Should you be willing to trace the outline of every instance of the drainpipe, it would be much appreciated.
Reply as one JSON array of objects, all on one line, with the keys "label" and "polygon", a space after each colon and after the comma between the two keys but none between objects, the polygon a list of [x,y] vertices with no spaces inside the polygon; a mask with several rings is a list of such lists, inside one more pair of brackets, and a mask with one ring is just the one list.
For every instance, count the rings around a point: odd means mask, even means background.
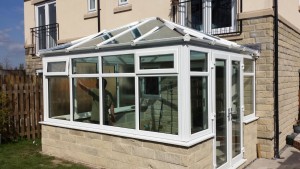
[{"label": "drainpipe", "polygon": [[98,28],[98,32],[102,31],[101,30],[100,23],[100,9],[101,11],[100,6],[100,0],[97,0],[97,16]]},{"label": "drainpipe", "polygon": [[279,90],[278,83],[278,59],[279,61],[278,56],[278,0],[274,0],[273,4],[274,12],[274,130],[275,128],[274,136],[275,140],[274,141],[274,157],[275,159],[280,158],[279,151],[279,114],[278,97],[278,88]]}]

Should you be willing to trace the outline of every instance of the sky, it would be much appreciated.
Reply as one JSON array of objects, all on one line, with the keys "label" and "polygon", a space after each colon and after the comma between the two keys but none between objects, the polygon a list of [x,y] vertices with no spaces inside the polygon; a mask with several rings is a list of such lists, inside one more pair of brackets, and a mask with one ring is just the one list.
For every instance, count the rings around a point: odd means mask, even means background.
[{"label": "sky", "polygon": [[24,7],[23,9],[24,4],[24,0],[9,0],[7,1],[3,1],[0,5],[0,61],[2,64],[9,63],[9,65],[13,67],[18,67],[20,63],[21,64],[25,64],[25,60],[24,37]]}]

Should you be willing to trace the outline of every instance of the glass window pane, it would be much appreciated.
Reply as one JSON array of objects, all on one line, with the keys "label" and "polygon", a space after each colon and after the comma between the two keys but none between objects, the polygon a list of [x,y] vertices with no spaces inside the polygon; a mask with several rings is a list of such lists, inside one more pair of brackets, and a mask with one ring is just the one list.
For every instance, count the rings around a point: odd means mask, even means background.
[{"label": "glass window pane", "polygon": [[252,76],[244,76],[244,115],[246,116],[251,114],[254,113],[254,105],[253,100],[254,102],[253,86],[254,88],[253,83],[254,77]]},{"label": "glass window pane", "polygon": [[190,54],[190,71],[207,72],[207,53],[199,52],[195,51],[191,51]]},{"label": "glass window pane", "polygon": [[95,10],[96,8],[96,0],[88,0],[90,1],[89,5],[90,4],[89,10]]},{"label": "glass window pane", "polygon": [[163,69],[174,68],[174,55],[172,54],[164,54],[162,55],[157,55],[141,56],[140,59],[140,69]]},{"label": "glass window pane", "polygon": [[187,26],[197,30],[203,30],[203,12],[202,1],[192,1],[187,3]]},{"label": "glass window pane", "polygon": [[65,72],[66,70],[66,61],[61,61],[63,62],[48,62],[47,67],[47,72]]},{"label": "glass window pane", "polygon": [[203,130],[208,129],[208,102],[207,77],[191,77],[191,132],[192,134]]},{"label": "glass window pane", "polygon": [[254,60],[250,59],[244,59],[244,72],[249,73],[253,73],[254,71]]},{"label": "glass window pane", "polygon": [[135,129],[135,77],[110,77],[103,79],[103,88],[106,90],[103,90],[103,118],[104,116],[103,123],[106,125],[111,125],[119,127]]},{"label": "glass window pane", "polygon": [[97,78],[74,78],[73,81],[73,113],[74,121],[77,121],[89,123],[100,124],[99,121],[99,83]]},{"label": "glass window pane", "polygon": [[147,77],[139,77],[139,104],[140,108],[139,112],[140,118],[140,130],[150,131],[155,132],[173,134],[178,135],[178,100],[177,77],[164,77],[160,76],[162,77],[157,77],[159,80],[158,84],[159,92],[155,97],[147,95],[146,91],[145,87],[149,81],[146,80]]},{"label": "glass window pane", "polygon": [[102,57],[102,68],[103,73],[134,73],[134,55],[132,54],[128,54],[124,55],[106,56]]},{"label": "glass window pane", "polygon": [[55,24],[56,22],[56,3],[51,3],[53,4],[49,4],[49,24]]},{"label": "glass window pane", "polygon": [[75,74],[91,74],[98,73],[98,57],[91,57],[87,58],[80,58],[72,59],[72,73]]},{"label": "glass window pane", "polygon": [[70,96],[69,85],[69,81],[68,77],[49,77],[48,80],[49,108],[49,117],[52,118],[64,120],[70,120]]},{"label": "glass window pane", "polygon": [[232,25],[231,21],[232,19],[232,0],[212,0],[212,29],[228,27],[231,27]]}]

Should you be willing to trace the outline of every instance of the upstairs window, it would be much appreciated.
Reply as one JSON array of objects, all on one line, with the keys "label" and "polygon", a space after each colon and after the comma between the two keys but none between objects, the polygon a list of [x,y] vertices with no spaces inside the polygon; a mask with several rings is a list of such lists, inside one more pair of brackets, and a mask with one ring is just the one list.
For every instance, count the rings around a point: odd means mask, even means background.
[{"label": "upstairs window", "polygon": [[57,45],[57,34],[56,15],[56,3],[55,1],[51,1],[46,3],[36,6],[36,28],[32,29],[35,33],[36,48],[37,52],[38,50],[45,49],[53,47]]},{"label": "upstairs window", "polygon": [[123,5],[128,4],[128,0],[119,0],[119,5]]},{"label": "upstairs window", "polygon": [[235,31],[236,27],[236,12],[237,14],[236,8],[237,8],[236,4],[236,0],[205,0],[201,1],[197,1],[183,2],[183,3],[186,8],[187,12],[185,17],[185,21],[184,25],[185,25],[194,29],[205,32],[211,34],[216,34],[227,33]]},{"label": "upstairs window", "polygon": [[88,0],[88,12],[92,12],[96,11],[96,0]]}]

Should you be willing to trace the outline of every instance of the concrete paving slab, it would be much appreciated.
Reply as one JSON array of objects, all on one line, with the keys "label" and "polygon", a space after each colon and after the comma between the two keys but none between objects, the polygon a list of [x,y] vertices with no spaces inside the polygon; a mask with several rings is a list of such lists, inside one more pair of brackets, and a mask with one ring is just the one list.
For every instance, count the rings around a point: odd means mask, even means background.
[{"label": "concrete paving slab", "polygon": [[286,148],[280,156],[282,158],[278,159],[264,159],[262,158],[255,160],[252,164],[245,168],[248,169],[300,169],[300,150],[297,149],[293,147],[290,146]]}]

